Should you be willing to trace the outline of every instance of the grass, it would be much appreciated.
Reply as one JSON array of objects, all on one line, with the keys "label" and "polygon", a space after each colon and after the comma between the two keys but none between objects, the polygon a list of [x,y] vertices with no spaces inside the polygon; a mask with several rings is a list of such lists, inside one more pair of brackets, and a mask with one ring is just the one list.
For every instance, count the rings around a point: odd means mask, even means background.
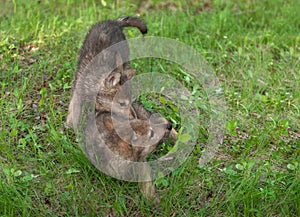
[{"label": "grass", "polygon": [[[106,1],[1,1],[0,34],[0,107],[0,216],[196,216],[300,216],[300,164],[299,160],[300,136],[300,30],[299,0],[284,1],[278,0],[250,1],[223,0],[191,2],[171,1],[167,3],[156,1],[141,2],[132,0],[110,2]],[[73,131],[64,128],[72,81],[76,66],[77,54],[86,33],[91,25],[101,20],[139,13],[149,26],[149,35],[173,38],[185,43],[200,52],[215,71],[222,84],[228,108],[226,126],[223,142],[215,158],[206,165],[197,165],[205,140],[205,130],[200,134],[199,143],[187,161],[170,175],[155,181],[162,203],[156,208],[141,196],[136,184],[116,180],[101,173],[91,165],[79,148]],[[132,62],[137,71],[163,71],[156,60]],[[141,35],[135,29],[124,30],[129,38]],[[172,67],[162,62],[164,73],[171,73]],[[175,113],[167,111],[169,117],[176,117]],[[186,80],[183,75],[177,79]]]}]

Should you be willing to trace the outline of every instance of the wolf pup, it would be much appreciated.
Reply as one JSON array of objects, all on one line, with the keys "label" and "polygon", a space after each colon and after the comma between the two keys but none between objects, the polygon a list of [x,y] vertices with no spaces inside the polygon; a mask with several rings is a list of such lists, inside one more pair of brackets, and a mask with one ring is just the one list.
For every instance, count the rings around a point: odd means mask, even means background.
[{"label": "wolf pup", "polygon": [[[128,45],[125,41],[126,39],[124,34],[122,31],[124,27],[137,27],[143,35],[147,33],[147,25],[138,18],[132,17],[126,17],[115,20],[104,21],[94,25],[87,34],[80,51],[79,58],[77,65],[77,70],[73,84],[73,91],[75,90],[78,85],[78,78],[86,76],[88,66],[95,57],[103,51],[113,45],[123,41],[122,46],[114,51],[110,50],[107,54],[103,54],[103,62],[99,64],[105,67],[111,62],[115,63],[119,66],[111,73],[104,69],[101,70],[101,73],[110,73],[105,77],[103,79],[101,92],[104,97],[106,92],[116,91],[119,84],[124,83],[135,74],[135,70],[130,69],[130,63],[128,62],[129,54],[129,50]],[[80,118],[80,111],[77,109],[74,112],[74,108],[81,108],[81,101],[80,96],[76,96],[73,92],[68,111],[67,122],[67,126],[74,127]],[[110,70],[114,65],[110,64]]]},{"label": "wolf pup", "polygon": [[[126,180],[151,180],[151,167],[146,161],[147,156],[155,149],[159,140],[164,132],[166,128],[172,129],[171,124],[162,117],[152,117],[148,121],[136,119],[130,121],[130,125],[129,128],[121,117],[112,117],[110,112],[104,112],[96,115],[96,119],[89,119],[91,117],[87,117],[87,126],[86,124],[84,139],[82,140],[83,150],[90,161],[97,168],[106,174]],[[155,186],[152,181],[146,181],[138,183],[141,193],[147,198],[158,202],[159,200],[155,192]],[[135,162],[144,162],[141,167],[136,167]],[[96,123],[96,127],[91,124],[94,120]],[[120,134],[123,134],[122,138],[120,138]],[[119,130],[116,130],[116,124]]]}]

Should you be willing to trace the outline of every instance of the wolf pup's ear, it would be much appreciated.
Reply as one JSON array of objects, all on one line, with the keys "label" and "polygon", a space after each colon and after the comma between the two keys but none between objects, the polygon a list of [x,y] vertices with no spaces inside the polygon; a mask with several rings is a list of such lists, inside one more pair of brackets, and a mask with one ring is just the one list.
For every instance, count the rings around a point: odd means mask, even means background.
[{"label": "wolf pup's ear", "polygon": [[116,68],[117,66],[116,70],[117,72],[121,72],[122,78],[121,77],[121,81],[122,79],[121,84],[125,83],[126,81],[132,79],[132,77],[136,74],[136,70],[134,69],[124,69],[124,65],[123,60],[119,52],[117,52],[115,57],[116,63]]},{"label": "wolf pup's ear", "polygon": [[121,77],[121,73],[117,72],[118,73],[112,73],[105,79],[105,83],[106,87],[110,89],[111,88],[115,87],[116,86],[120,83]]},{"label": "wolf pup's ear", "polygon": [[115,55],[115,59],[116,69],[114,69],[112,73],[106,78],[105,83],[107,88],[112,88],[119,84],[120,83],[123,71],[123,61],[121,56],[119,52],[118,51]]},{"label": "wolf pup's ear", "polygon": [[132,79],[135,74],[136,74],[136,70],[134,69],[125,69],[123,73],[126,77],[128,81],[129,80]]},{"label": "wolf pup's ear", "polygon": [[121,56],[119,52],[117,52],[115,56],[116,66],[118,68],[116,68],[118,72],[122,72],[123,70],[123,61]]}]

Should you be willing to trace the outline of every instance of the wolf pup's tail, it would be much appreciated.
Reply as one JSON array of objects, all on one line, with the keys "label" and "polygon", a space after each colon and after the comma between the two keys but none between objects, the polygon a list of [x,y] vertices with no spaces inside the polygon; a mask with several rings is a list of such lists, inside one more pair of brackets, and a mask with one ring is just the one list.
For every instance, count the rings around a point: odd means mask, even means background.
[{"label": "wolf pup's tail", "polygon": [[134,27],[138,28],[143,35],[147,33],[147,26],[141,19],[134,17],[126,16],[128,17],[124,17],[117,19],[118,24],[119,22],[120,27]]}]

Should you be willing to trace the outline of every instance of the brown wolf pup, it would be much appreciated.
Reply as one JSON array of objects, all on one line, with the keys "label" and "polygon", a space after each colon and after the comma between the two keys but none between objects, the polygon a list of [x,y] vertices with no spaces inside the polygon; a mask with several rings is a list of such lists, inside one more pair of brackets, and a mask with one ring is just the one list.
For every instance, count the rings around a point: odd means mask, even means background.
[{"label": "brown wolf pup", "polygon": [[[174,136],[172,133],[173,131],[171,123],[159,116],[152,116],[139,104],[134,104],[134,109],[136,109],[138,116],[145,118],[144,120],[140,119],[136,119],[126,120],[127,117],[113,115],[109,112],[98,113],[95,118],[96,126],[93,128],[92,120],[88,120],[86,126],[83,144],[84,144],[83,149],[91,162],[100,170],[109,175],[127,180],[151,180],[151,169],[149,165],[146,161],[147,156],[153,151],[162,140]],[[157,203],[159,200],[155,192],[155,185],[150,181],[139,182],[140,190],[145,197],[149,199],[154,199]],[[142,168],[132,170],[132,162],[144,162]],[[176,134],[174,138],[178,135]]]},{"label": "brown wolf pup", "polygon": [[[107,147],[113,152],[114,156],[110,160],[109,165],[113,168],[115,172],[118,172],[118,176],[134,176],[134,172],[129,169],[131,168],[126,168],[126,163],[121,165],[114,162],[117,156],[125,160],[136,162],[145,162],[147,157],[156,147],[161,138],[165,133],[166,129],[170,130],[172,129],[172,125],[162,117],[156,117],[149,120],[145,120],[135,119],[130,121],[130,127],[124,126],[124,121],[119,117],[111,117],[111,113],[102,113],[97,116],[96,120],[96,124],[99,132],[101,132]],[[155,193],[155,185],[150,181],[146,182],[139,182],[140,190],[146,198],[159,200]],[[140,177],[150,179],[151,175],[151,167],[146,163],[141,170],[137,171]],[[113,125],[118,125],[118,133]],[[120,137],[122,134],[122,140]]]}]

